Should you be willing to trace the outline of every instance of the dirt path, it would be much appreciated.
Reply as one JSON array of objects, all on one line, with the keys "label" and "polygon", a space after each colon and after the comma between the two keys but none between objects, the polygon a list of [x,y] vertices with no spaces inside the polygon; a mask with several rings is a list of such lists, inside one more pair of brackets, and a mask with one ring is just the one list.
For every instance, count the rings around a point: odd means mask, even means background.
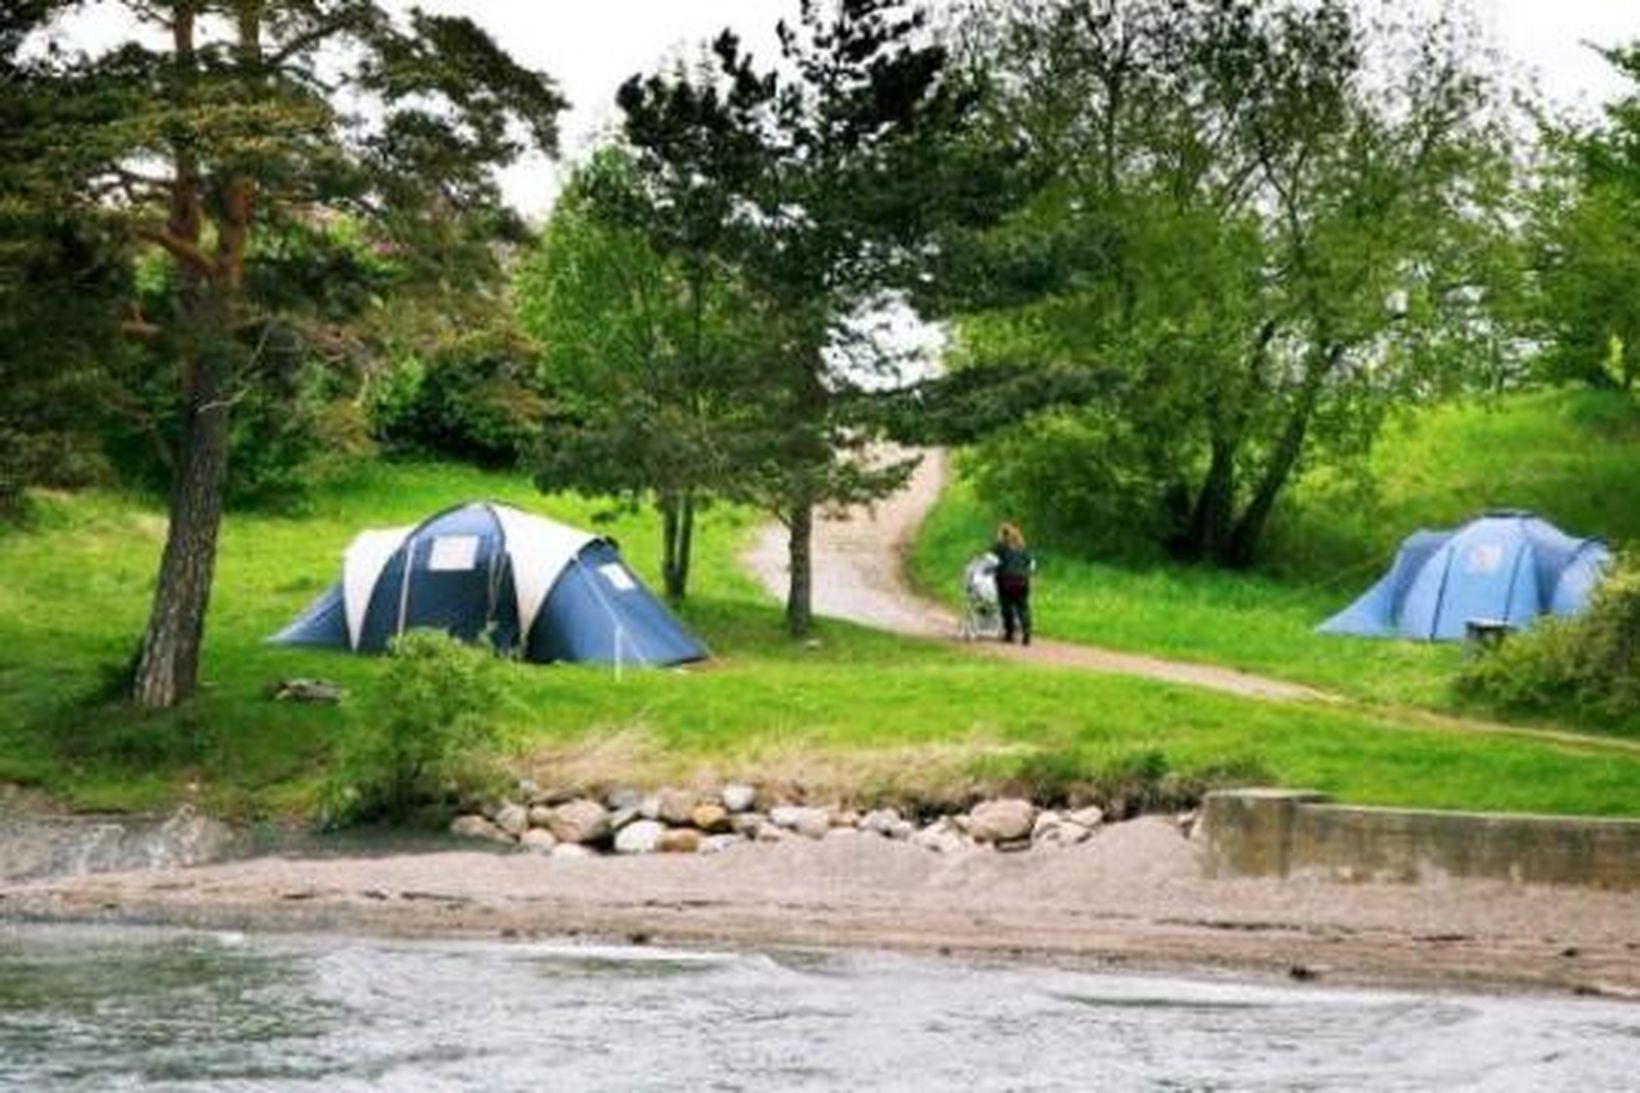
[{"label": "dirt path", "polygon": [[[939,497],[947,476],[944,452],[929,452],[906,489],[869,509],[854,509],[840,516],[818,519],[814,535],[814,608],[817,615],[843,619],[912,636],[956,642],[958,622],[952,611],[921,597],[907,584],[903,561],[922,522]],[[1142,677],[1272,700],[1323,699],[1329,697],[1311,688],[1220,667],[1167,660],[1051,640],[1037,640],[1031,647],[985,642],[971,646],[976,652],[1020,662]],[[779,524],[765,527],[743,561],[773,597],[785,597],[787,579],[786,532]]]}]

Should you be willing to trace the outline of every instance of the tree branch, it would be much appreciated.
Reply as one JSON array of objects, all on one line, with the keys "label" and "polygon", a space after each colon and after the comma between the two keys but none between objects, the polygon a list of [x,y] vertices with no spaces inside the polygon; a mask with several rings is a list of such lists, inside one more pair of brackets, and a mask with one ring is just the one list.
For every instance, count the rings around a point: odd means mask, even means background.
[{"label": "tree branch", "polygon": [[177,235],[165,227],[157,225],[146,225],[136,228],[135,235],[140,239],[160,247],[190,269],[206,276],[215,274],[215,266],[196,244]]}]

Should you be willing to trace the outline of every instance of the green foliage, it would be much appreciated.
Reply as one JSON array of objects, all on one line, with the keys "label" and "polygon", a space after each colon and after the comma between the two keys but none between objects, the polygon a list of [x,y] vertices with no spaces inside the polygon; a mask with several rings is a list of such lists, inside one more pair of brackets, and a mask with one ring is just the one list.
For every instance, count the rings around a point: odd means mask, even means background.
[{"label": "green foliage", "polygon": [[1616,565],[1596,591],[1586,613],[1571,619],[1545,619],[1526,633],[1512,636],[1494,649],[1482,652],[1466,665],[1459,677],[1460,688],[1498,709],[1523,713],[1570,712],[1589,722],[1609,725],[1626,733],[1640,735],[1640,562],[1632,557]]},{"label": "green foliage", "polygon": [[344,742],[332,792],[331,820],[340,823],[378,818],[403,820],[419,807],[479,794],[493,781],[504,690],[500,664],[487,647],[468,645],[438,631],[410,631],[396,639],[368,715],[352,724]]},{"label": "green foliage", "polygon": [[461,459],[486,468],[518,466],[534,448],[548,406],[533,349],[521,336],[505,331],[482,330],[454,338],[430,350],[425,357],[403,360],[374,394],[373,421],[377,437],[392,450]]},{"label": "green foliage", "polygon": [[[1495,373],[1501,348],[1486,309],[1505,264],[1510,139],[1494,91],[1473,65],[1462,27],[1443,14],[1380,24],[1349,3],[1134,2],[1089,19],[1085,4],[1050,0],[1017,5],[988,25],[975,46],[1007,88],[991,105],[1005,129],[1027,134],[1040,185],[1029,204],[979,243],[977,264],[991,276],[976,278],[959,332],[966,357],[981,365],[1114,372],[1118,381],[1048,422],[1023,427],[1034,438],[983,445],[977,456],[996,503],[1078,527],[1086,541],[1147,538],[1183,558],[1241,567],[1256,562],[1281,497],[1313,465],[1359,457],[1394,406],[1432,398]],[[1054,513],[1063,469],[1024,465],[1057,458],[1057,439],[1070,435],[1092,483],[1073,491],[1070,514]]]}]

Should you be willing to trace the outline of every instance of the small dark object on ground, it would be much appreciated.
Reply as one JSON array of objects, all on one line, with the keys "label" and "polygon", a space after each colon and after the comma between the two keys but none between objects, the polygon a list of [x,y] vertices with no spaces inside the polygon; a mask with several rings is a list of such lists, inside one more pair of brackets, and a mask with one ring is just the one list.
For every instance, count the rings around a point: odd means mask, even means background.
[{"label": "small dark object on ground", "polygon": [[274,701],[289,701],[320,704],[339,704],[345,695],[345,689],[338,684],[320,680],[300,679],[277,681],[270,685],[267,693]]}]

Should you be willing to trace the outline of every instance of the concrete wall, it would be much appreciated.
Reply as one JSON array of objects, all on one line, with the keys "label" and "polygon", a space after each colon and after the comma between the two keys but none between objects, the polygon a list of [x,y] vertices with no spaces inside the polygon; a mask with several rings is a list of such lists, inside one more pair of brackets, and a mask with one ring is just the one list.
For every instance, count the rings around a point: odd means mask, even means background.
[{"label": "concrete wall", "polygon": [[1583,886],[1626,891],[1640,890],[1640,821],[1346,807],[1327,803],[1324,795],[1309,791],[1241,790],[1210,793],[1204,804],[1200,832],[1206,851],[1206,868],[1212,876],[1321,876],[1339,881],[1422,882],[1450,877],[1507,881],[1519,884]]}]

